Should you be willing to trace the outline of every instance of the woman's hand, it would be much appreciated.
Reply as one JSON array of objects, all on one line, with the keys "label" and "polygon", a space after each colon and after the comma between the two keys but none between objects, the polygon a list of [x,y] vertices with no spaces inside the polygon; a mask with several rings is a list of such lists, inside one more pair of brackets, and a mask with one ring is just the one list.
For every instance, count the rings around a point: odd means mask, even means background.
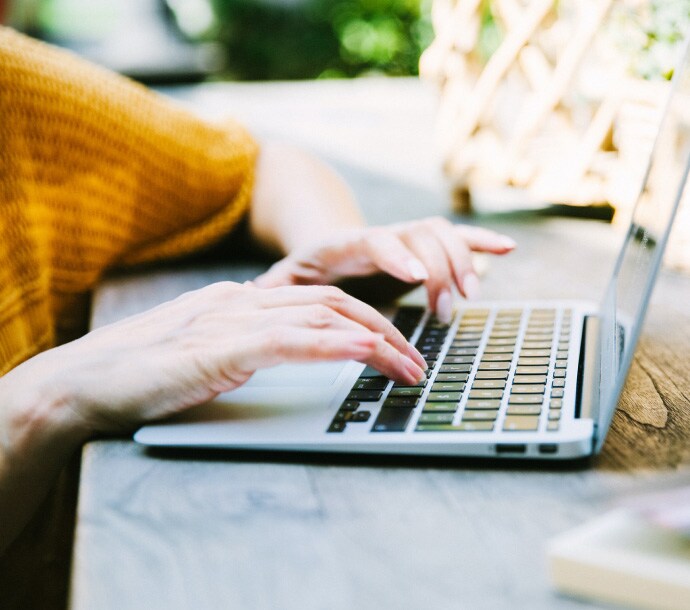
[{"label": "woman's hand", "polygon": [[43,388],[45,397],[58,395],[54,403],[69,411],[86,433],[109,433],[129,430],[145,421],[164,417],[209,400],[246,382],[257,369],[288,362],[352,359],[371,365],[386,375],[403,383],[414,384],[424,377],[425,361],[392,324],[372,308],[336,288],[327,286],[290,286],[264,290],[225,281],[191,292],[149,311],[94,331],[78,340],[34,357],[8,374],[0,386]]},{"label": "woman's hand", "polygon": [[439,216],[428,219],[385,226],[349,230],[338,236],[328,238],[324,244],[295,250],[254,281],[255,285],[264,288],[289,285],[312,284],[330,284],[346,277],[363,276],[384,272],[411,284],[423,282],[427,288],[429,305],[443,321],[450,321],[452,306],[451,288],[454,284],[465,298],[477,298],[479,290],[479,281],[472,264],[471,251],[505,254],[515,248],[515,243],[511,238],[489,230],[463,225],[455,225]]}]

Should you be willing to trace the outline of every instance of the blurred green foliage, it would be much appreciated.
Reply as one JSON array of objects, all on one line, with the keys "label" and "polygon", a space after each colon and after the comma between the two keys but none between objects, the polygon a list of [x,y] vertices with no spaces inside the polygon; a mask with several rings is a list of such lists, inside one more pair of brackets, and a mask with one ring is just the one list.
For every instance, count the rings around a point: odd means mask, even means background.
[{"label": "blurred green foliage", "polygon": [[684,39],[690,29],[690,0],[649,0],[642,7],[624,4],[615,11],[611,21],[614,38],[619,46],[630,58],[630,70],[633,75],[652,80],[660,78],[670,79]]},{"label": "blurred green foliage", "polygon": [[229,76],[239,79],[287,79],[358,76],[372,71],[392,75],[417,75],[420,54],[433,38],[429,13],[431,0],[212,0],[217,22],[209,36],[223,43],[227,51]]}]

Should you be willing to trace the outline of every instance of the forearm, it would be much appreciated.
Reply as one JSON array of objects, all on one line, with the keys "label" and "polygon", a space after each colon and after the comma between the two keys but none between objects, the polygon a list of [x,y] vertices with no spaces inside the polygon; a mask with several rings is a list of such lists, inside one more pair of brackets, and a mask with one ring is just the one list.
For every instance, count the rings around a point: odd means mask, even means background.
[{"label": "forearm", "polygon": [[256,180],[249,219],[249,226],[253,238],[264,247],[280,255],[285,255],[300,247],[314,245],[340,231],[364,227],[364,221],[351,191],[344,181],[328,166],[314,157],[292,146],[269,142],[262,145],[256,169]]},{"label": "forearm", "polygon": [[54,384],[40,382],[36,375],[41,364],[38,360],[32,359],[0,378],[0,554],[4,550],[32,516],[69,458],[87,437],[86,431]]}]

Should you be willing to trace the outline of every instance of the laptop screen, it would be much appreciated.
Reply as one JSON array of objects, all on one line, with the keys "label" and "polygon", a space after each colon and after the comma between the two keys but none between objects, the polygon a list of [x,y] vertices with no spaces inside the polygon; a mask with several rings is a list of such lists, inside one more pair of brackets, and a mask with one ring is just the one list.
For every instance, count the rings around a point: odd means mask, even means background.
[{"label": "laptop screen", "polygon": [[660,125],[641,192],[635,207],[627,234],[601,308],[601,372],[596,451],[600,451],[630,366],[646,309],[661,261],[675,213],[681,201],[687,198],[690,191],[686,184],[690,159],[690,60],[687,41],[675,72],[666,109]]}]

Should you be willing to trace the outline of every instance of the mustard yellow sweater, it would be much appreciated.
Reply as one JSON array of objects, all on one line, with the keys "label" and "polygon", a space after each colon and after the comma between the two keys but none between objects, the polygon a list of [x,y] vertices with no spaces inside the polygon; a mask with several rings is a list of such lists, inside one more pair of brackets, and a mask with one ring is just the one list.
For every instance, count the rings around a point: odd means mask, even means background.
[{"label": "mustard yellow sweater", "polygon": [[137,85],[71,55],[0,26],[0,375],[66,336],[84,323],[84,297],[107,268],[189,253],[220,238],[236,224],[247,207],[250,197],[257,146],[240,126],[213,127]]}]

